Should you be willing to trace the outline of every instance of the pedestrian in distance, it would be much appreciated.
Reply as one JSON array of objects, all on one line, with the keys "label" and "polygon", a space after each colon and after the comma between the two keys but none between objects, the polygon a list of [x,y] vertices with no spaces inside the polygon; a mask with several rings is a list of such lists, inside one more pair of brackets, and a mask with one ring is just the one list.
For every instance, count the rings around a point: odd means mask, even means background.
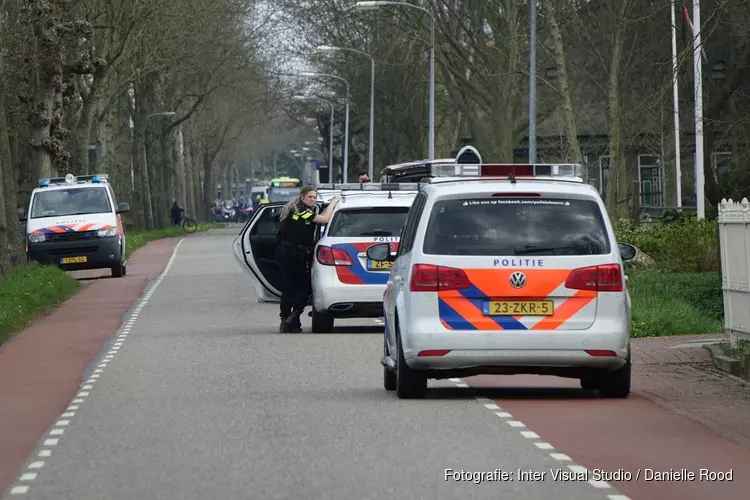
[{"label": "pedestrian in distance", "polygon": [[331,199],[329,206],[323,213],[318,214],[317,192],[314,187],[308,186],[301,189],[300,195],[285,205],[280,212],[280,228],[278,234],[279,243],[275,255],[281,267],[282,283],[280,310],[280,333],[298,333],[302,331],[300,318],[306,306],[311,290],[311,282],[310,269],[317,227],[328,223],[332,212],[341,199],[337,196]]},{"label": "pedestrian in distance", "polygon": [[368,183],[372,182],[370,178],[368,173],[363,171],[359,173],[359,183]]}]

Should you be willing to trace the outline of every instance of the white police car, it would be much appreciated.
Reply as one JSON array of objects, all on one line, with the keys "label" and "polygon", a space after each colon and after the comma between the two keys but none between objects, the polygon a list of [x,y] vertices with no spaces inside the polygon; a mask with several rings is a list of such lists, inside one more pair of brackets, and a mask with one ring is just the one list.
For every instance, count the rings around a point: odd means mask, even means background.
[{"label": "white police car", "polygon": [[366,258],[366,250],[374,244],[387,243],[392,250],[397,250],[401,232],[409,209],[417,193],[418,186],[404,183],[390,186],[399,190],[388,190],[388,186],[368,183],[358,190],[341,190],[341,200],[315,249],[312,270],[313,303],[312,318],[312,331],[316,333],[327,333],[332,331],[336,318],[373,318],[383,316],[382,299],[390,271],[390,262],[374,261]]},{"label": "white police car", "polygon": [[[344,200],[338,206],[329,224],[321,228],[319,238],[328,238],[328,230],[332,227],[331,239],[320,250],[316,248],[312,271],[314,298],[309,303],[314,305],[313,332],[331,331],[335,318],[368,317],[382,317],[382,296],[388,273],[388,264],[376,264],[379,269],[367,269],[368,265],[364,256],[367,246],[388,240],[397,249],[398,235],[392,236],[397,226],[399,232],[417,189],[417,184],[399,184],[388,187],[377,183],[360,184],[322,184],[318,186],[319,204],[322,212],[333,195],[343,195]],[[281,295],[281,268],[275,258],[280,211],[285,203],[270,203],[260,206],[243,228],[233,243],[233,253],[237,262],[248,273],[260,302],[279,302]],[[335,214],[342,210],[352,210],[339,217]],[[341,298],[347,296],[353,300],[340,302]],[[317,279],[325,280],[325,285],[318,285]],[[334,255],[334,246],[337,260],[329,261]],[[362,235],[363,231],[374,236]],[[351,295],[355,289],[358,294]]]},{"label": "white police car", "polygon": [[40,187],[33,190],[27,213],[20,218],[26,222],[27,258],[45,265],[55,265],[64,270],[80,270],[110,268],[114,277],[121,277],[126,274],[125,235],[120,215],[129,211],[128,203],[117,203],[114,192],[106,174],[77,176],[68,173],[67,176],[40,180]]},{"label": "white police car", "polygon": [[385,313],[384,386],[402,398],[424,397],[428,380],[484,374],[547,374],[580,379],[584,389],[598,389],[602,397],[628,397],[630,390],[630,356],[631,314],[622,261],[634,258],[635,248],[617,241],[598,190],[580,180],[580,165],[434,165],[432,179],[417,195],[408,216],[398,251],[394,253],[388,244],[372,245],[366,252],[368,259],[394,262],[383,300]]}]

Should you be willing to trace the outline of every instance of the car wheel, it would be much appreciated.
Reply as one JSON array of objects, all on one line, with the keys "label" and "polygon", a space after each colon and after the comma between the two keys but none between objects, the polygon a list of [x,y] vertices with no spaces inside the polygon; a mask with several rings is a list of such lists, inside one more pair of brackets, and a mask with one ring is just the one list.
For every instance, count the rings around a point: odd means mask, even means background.
[{"label": "car wheel", "polygon": [[334,318],[331,314],[326,312],[322,313],[313,308],[312,313],[312,333],[331,333],[333,329],[334,323]]},{"label": "car wheel", "polygon": [[396,375],[396,390],[397,396],[401,399],[420,399],[426,397],[427,387],[427,378],[424,373],[413,369],[408,366],[405,360],[401,340],[400,331],[397,327],[397,332],[396,343],[398,351],[398,355]]},{"label": "car wheel", "polygon": [[126,268],[125,264],[121,263],[111,268],[112,272],[112,277],[118,277],[116,278],[122,277],[126,275]]},{"label": "car wheel", "polygon": [[631,386],[631,363],[629,357],[626,364],[617,370],[605,372],[599,380],[599,393],[602,398],[628,398]]},{"label": "car wheel", "polygon": [[[383,366],[383,379],[384,387],[386,391],[393,391],[397,389],[397,374],[393,371],[389,370],[387,366]],[[389,355],[387,343],[384,335],[384,356],[388,357]]]}]

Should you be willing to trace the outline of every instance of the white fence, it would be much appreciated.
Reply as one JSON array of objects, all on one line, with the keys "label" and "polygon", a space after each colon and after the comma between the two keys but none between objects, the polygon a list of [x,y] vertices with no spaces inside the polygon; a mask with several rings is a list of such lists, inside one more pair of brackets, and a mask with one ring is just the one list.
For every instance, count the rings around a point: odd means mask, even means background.
[{"label": "white fence", "polygon": [[742,202],[735,202],[731,200],[722,200],[719,209],[718,217],[722,271],[722,287],[723,293],[725,330],[729,335],[733,344],[738,340],[750,340],[750,203],[747,198],[743,198]]}]

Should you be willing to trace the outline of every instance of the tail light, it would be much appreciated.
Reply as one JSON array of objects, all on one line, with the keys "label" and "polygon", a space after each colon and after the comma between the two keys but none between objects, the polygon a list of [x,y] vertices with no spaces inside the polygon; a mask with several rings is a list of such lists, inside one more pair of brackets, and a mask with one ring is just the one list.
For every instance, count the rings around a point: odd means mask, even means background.
[{"label": "tail light", "polygon": [[570,289],[585,290],[601,292],[619,292],[623,291],[623,283],[621,269],[618,264],[608,264],[610,265],[594,266],[576,269],[571,272],[566,279],[565,286]]},{"label": "tail light", "polygon": [[471,283],[464,271],[460,269],[433,265],[417,264],[412,269],[410,284],[410,291],[417,292],[434,292],[446,290],[457,290],[469,288]]},{"label": "tail light", "polygon": [[343,250],[322,245],[317,248],[316,255],[316,259],[321,265],[332,266],[352,266],[353,263],[349,255]]}]

